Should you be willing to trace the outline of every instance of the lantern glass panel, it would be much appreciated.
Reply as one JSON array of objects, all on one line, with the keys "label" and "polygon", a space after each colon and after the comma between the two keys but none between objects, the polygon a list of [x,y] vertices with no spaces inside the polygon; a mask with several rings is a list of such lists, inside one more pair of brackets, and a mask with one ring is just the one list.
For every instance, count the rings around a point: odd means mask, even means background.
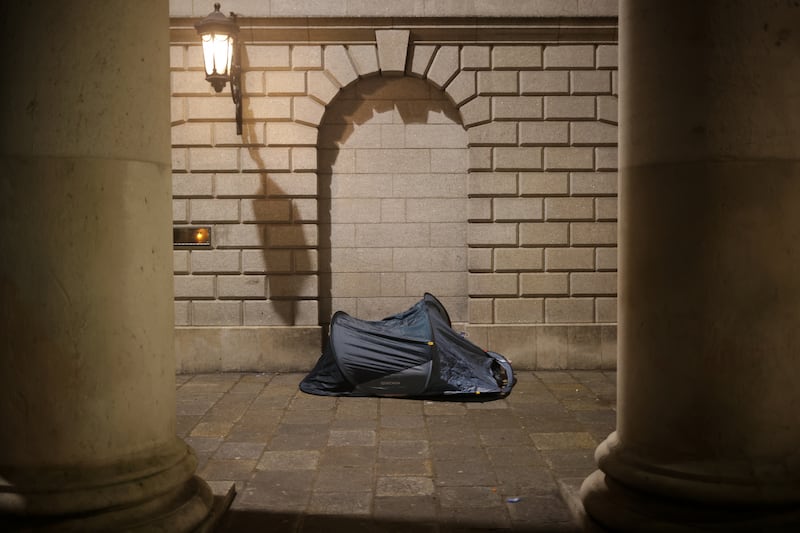
[{"label": "lantern glass panel", "polygon": [[202,35],[202,39],[205,69],[207,75],[228,75],[232,54],[232,37],[222,34],[215,34],[211,33]]}]

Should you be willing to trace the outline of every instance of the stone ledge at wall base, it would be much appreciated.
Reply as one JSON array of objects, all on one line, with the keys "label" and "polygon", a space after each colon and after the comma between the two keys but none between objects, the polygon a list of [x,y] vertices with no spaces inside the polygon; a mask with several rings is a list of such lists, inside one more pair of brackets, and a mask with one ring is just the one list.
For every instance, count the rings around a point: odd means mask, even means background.
[{"label": "stone ledge at wall base", "polygon": [[510,359],[515,369],[522,370],[616,370],[617,350],[617,324],[523,324],[505,325],[495,324],[493,325],[467,325],[466,331],[470,340],[483,349],[498,352]]},{"label": "stone ledge at wall base", "polygon": [[310,370],[320,356],[323,330],[320,326],[271,326],[267,327],[175,327],[175,343],[176,369],[178,373],[231,372],[294,372]]},{"label": "stone ledge at wall base", "polygon": [[[322,351],[324,340],[322,326],[269,326],[265,327],[179,327],[174,330],[177,373],[229,372],[307,372],[314,366]],[[456,330],[466,330],[469,339],[481,348],[498,352],[509,358],[517,370],[599,369],[616,370],[617,341],[615,324],[556,324],[472,325],[454,324]]]}]

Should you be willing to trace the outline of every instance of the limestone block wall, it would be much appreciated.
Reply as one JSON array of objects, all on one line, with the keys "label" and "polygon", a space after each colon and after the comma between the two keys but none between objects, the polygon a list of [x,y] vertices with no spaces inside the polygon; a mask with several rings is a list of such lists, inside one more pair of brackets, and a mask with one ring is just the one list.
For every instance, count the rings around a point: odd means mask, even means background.
[{"label": "limestone block wall", "polygon": [[400,310],[427,291],[443,296],[455,319],[479,345],[507,354],[520,368],[594,368],[615,366],[616,338],[617,53],[615,26],[581,28],[558,39],[532,19],[530,29],[507,40],[497,39],[498,27],[457,33],[445,23],[411,31],[397,21],[364,21],[362,29],[325,27],[316,39],[310,27],[287,29],[270,20],[239,21],[243,27],[244,132],[236,136],[229,91],[215,95],[202,74],[200,49],[188,21],[174,20],[171,54],[174,224],[211,224],[212,250],[175,250],[175,303],[178,363],[181,370],[304,370],[312,366],[324,342],[321,325],[338,308],[369,319]]}]

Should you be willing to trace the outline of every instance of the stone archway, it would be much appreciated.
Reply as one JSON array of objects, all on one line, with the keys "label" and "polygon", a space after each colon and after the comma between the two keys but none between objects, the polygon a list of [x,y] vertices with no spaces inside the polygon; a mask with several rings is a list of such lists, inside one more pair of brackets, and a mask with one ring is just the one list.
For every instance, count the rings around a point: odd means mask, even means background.
[{"label": "stone archway", "polygon": [[424,292],[434,292],[444,301],[455,321],[467,321],[467,136],[456,110],[443,93],[424,80],[407,77],[373,77],[351,84],[330,104],[320,128],[319,147],[320,242],[320,323],[327,324],[332,312],[340,309],[362,318],[376,320],[404,309],[420,298]]}]

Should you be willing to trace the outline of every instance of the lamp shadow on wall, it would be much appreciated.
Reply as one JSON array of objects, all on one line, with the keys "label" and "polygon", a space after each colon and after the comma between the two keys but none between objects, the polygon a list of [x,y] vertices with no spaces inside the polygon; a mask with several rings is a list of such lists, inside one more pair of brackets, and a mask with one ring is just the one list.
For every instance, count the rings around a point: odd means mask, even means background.
[{"label": "lamp shadow on wall", "polygon": [[[353,147],[369,147],[383,150],[402,149],[406,145],[382,138],[370,138],[358,129],[370,123],[403,128],[413,124],[433,124],[438,122],[455,124],[463,128],[461,118],[456,108],[444,93],[426,80],[413,77],[384,77],[376,75],[361,79],[341,90],[327,108],[320,126],[318,146],[319,244],[319,322],[326,330],[333,312],[340,310],[366,318],[377,319],[382,317],[370,317],[356,310],[355,297],[337,295],[334,278],[336,265],[334,259],[335,248],[343,246],[341,242],[337,242],[335,212],[333,201],[337,196],[337,180],[335,174],[358,174],[360,178],[376,177],[378,173],[361,166],[355,154],[352,162],[348,160]],[[399,301],[392,312],[400,312],[405,304],[414,304],[422,295],[408,296],[405,303]],[[354,249],[361,245],[354,235]],[[394,172],[403,173],[404,168],[396,168]],[[388,121],[387,116],[390,112],[394,120]],[[402,198],[391,194],[385,198]],[[354,288],[354,294],[365,288]]]},{"label": "lamp shadow on wall", "polygon": [[[262,226],[263,271],[267,300],[273,304],[267,307],[256,324],[249,324],[245,313],[244,320],[245,325],[274,326],[297,326],[298,302],[302,297],[303,284],[297,280],[300,273],[296,272],[296,265],[308,265],[313,263],[312,253],[307,242],[301,239],[302,231],[295,232],[297,240],[292,243],[292,248],[275,248],[269,236],[270,232],[269,227],[273,220],[282,225],[296,225],[293,202],[287,193],[275,180],[271,179],[269,169],[281,167],[265,160],[260,150],[265,144],[265,139],[259,138],[255,121],[244,121],[242,129],[242,147],[246,149],[261,178],[263,190],[260,198],[247,200],[243,198],[242,202],[249,201],[253,202],[253,212],[258,225]],[[269,200],[285,201],[288,205],[288,224],[273,212],[274,206]],[[253,116],[249,97],[242,98],[243,116]],[[248,65],[246,48],[242,48],[241,54],[243,64]]]}]

